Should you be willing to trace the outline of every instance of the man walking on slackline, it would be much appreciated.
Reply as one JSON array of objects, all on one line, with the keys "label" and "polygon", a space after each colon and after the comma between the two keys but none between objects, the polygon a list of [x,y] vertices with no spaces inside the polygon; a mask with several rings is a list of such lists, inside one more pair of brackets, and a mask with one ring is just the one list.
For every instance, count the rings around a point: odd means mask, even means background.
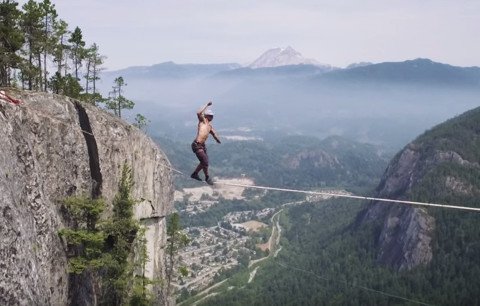
[{"label": "man walking on slackline", "polygon": [[211,124],[213,117],[214,113],[208,107],[212,105],[212,102],[208,102],[204,107],[200,108],[197,112],[198,121],[199,119],[197,130],[197,135],[191,146],[193,151],[196,155],[200,162],[193,173],[191,174],[191,178],[201,181],[203,180],[199,177],[199,173],[202,169],[205,175],[205,180],[209,185],[213,185],[213,181],[210,177],[208,171],[208,165],[209,167],[207,151],[205,143],[210,133],[216,141],[220,144],[221,142],[217,134],[213,128]]}]

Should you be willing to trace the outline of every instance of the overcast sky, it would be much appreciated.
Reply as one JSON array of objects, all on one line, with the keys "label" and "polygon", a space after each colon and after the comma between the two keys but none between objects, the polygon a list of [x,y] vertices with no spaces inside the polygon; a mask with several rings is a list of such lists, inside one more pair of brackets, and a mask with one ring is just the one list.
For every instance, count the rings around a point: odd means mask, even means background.
[{"label": "overcast sky", "polygon": [[82,30],[88,44],[95,42],[100,46],[101,53],[107,56],[106,66],[109,70],[139,65],[150,65],[167,61],[182,63],[209,63],[236,62],[242,64],[250,63],[269,48],[291,46],[305,56],[327,64],[343,67],[353,62],[366,61],[374,62],[399,61],[421,57],[460,66],[480,66],[480,0],[290,0],[173,0],[169,1],[155,0],[51,0],[55,4],[60,17],[69,23],[71,29],[78,25]]}]

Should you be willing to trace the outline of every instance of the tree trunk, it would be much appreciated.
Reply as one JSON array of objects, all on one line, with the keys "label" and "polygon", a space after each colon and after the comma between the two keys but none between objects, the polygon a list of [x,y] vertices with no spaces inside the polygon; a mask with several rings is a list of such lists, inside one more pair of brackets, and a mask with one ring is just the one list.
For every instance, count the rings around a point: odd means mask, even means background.
[{"label": "tree trunk", "polygon": [[48,84],[47,79],[47,53],[45,50],[44,55],[44,92],[47,92],[47,82]]},{"label": "tree trunk", "polygon": [[118,94],[119,92],[118,101],[118,108],[119,118],[121,118],[121,97],[122,99],[121,92],[121,85],[119,85],[119,89]]},{"label": "tree trunk", "polygon": [[28,78],[28,90],[32,90],[33,84],[33,79],[31,70],[33,66],[33,56],[30,50],[29,55],[29,64],[28,71],[29,69]]},{"label": "tree trunk", "polygon": [[6,78],[7,86],[11,86],[12,74],[12,69],[11,67],[7,67],[7,73]]},{"label": "tree trunk", "polygon": [[68,50],[65,52],[64,53],[65,60],[64,67],[64,76],[66,76],[68,71]]},{"label": "tree trunk", "polygon": [[43,89],[43,78],[42,67],[42,63],[41,52],[38,52],[37,56],[38,64],[39,72],[38,70],[39,82],[39,88],[41,92]]},{"label": "tree trunk", "polygon": [[1,68],[0,66],[0,86],[7,86],[7,70],[6,66],[2,66]]},{"label": "tree trunk", "polygon": [[78,76],[78,61],[75,57],[74,63],[75,61],[75,76],[77,80],[79,79]]},{"label": "tree trunk", "polygon": [[121,102],[120,97],[122,96],[119,96],[118,105],[118,110],[119,118],[121,118]]},{"label": "tree trunk", "polygon": [[87,61],[87,67],[86,82],[85,91],[87,95],[89,92],[89,85],[90,69],[91,61],[89,58]]},{"label": "tree trunk", "polygon": [[48,36],[48,13],[46,17],[45,15],[45,41],[43,57],[44,69],[44,89],[43,87],[44,92],[47,92],[47,54]]},{"label": "tree trunk", "polygon": [[97,76],[96,69],[97,69],[95,63],[94,64],[92,72],[93,75],[91,76],[93,77],[92,81],[93,89],[93,95],[97,94],[96,93],[96,80]]}]

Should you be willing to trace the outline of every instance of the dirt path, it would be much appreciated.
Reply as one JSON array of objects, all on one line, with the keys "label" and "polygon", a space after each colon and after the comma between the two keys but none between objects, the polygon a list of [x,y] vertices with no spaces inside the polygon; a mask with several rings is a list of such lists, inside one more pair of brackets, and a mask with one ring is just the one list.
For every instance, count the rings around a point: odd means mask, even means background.
[{"label": "dirt path", "polygon": [[[229,279],[226,279],[213,285],[203,290],[195,295],[195,296],[199,296],[205,294],[207,294],[207,295],[198,300],[191,305],[195,305],[204,299],[210,296],[212,296],[212,294],[208,294],[212,289],[214,289],[219,286],[226,282]],[[186,302],[184,301],[176,305],[178,305],[179,306],[184,304]]]},{"label": "dirt path", "polygon": [[[280,225],[279,217],[274,220],[277,215],[282,212],[284,208],[282,208],[272,216],[271,220],[272,224],[272,233],[267,243],[269,250],[269,255],[259,259],[251,261],[248,266],[249,268],[256,264],[257,264],[271,257],[277,257],[282,248],[283,247],[279,245],[280,243],[282,229]],[[289,202],[281,205],[283,207],[295,205],[299,205],[305,203],[305,201],[297,201],[293,202]],[[256,273],[258,266],[254,269],[253,278],[251,273],[250,275],[249,283],[252,281]]]},{"label": "dirt path", "polygon": [[252,283],[251,282],[254,278],[256,274],[259,267],[258,265],[250,274],[249,278],[248,283]]},{"label": "dirt path", "polygon": [[[279,213],[283,211],[283,208],[282,208],[272,216],[271,220],[272,224],[272,232],[266,245],[267,245],[270,252],[268,256],[255,260],[251,261],[248,266],[249,268],[253,265],[258,263],[272,256],[277,257],[279,250],[274,250],[274,248],[279,246],[281,235],[281,228],[279,222],[279,217],[274,223],[274,219]],[[305,201],[296,201],[294,202],[290,202],[282,204],[281,207],[283,207],[295,205],[299,205],[305,203]]]},{"label": "dirt path", "polygon": [[200,299],[192,304],[192,306],[195,306],[202,301],[210,297],[212,297],[219,294],[218,292],[213,292],[211,293],[210,293]]},{"label": "dirt path", "polygon": [[[279,217],[275,219],[283,210],[283,208],[282,208],[272,216],[271,220],[272,224],[272,232],[270,237],[269,238],[268,243],[269,255],[259,259],[250,261],[249,265],[248,266],[249,268],[254,265],[265,260],[270,257],[274,255],[274,248],[279,245],[280,241],[281,229],[279,222]],[[292,203],[288,203],[286,204],[291,204]]]}]

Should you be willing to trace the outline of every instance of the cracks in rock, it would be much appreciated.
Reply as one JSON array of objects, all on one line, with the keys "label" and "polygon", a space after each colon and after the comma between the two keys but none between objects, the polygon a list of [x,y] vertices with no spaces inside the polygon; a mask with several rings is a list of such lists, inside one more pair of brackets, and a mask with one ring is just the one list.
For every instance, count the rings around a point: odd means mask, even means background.
[{"label": "cracks in rock", "polygon": [[97,143],[92,131],[90,121],[85,109],[79,102],[75,101],[74,104],[78,114],[80,126],[87,145],[91,178],[93,182],[92,187],[91,194],[92,198],[96,199],[100,197],[102,193],[102,186],[103,180],[100,165]]},{"label": "cracks in rock", "polygon": [[2,117],[7,118],[5,111],[5,109],[3,105],[0,105],[0,113],[4,116]]},{"label": "cracks in rock", "polygon": [[154,214],[152,212],[152,215],[148,217],[140,217],[139,220],[141,221],[146,220],[159,219],[163,219],[167,216]]}]

